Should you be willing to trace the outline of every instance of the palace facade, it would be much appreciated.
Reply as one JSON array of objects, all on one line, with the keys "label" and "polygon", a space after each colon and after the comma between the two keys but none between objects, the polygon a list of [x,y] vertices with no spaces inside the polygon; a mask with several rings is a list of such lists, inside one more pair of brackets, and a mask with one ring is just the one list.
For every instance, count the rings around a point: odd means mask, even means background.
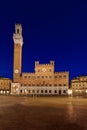
[{"label": "palace facade", "polygon": [[71,80],[71,82],[70,87],[72,91],[72,95],[87,95],[87,76],[79,76]]},{"label": "palace facade", "polygon": [[11,86],[12,80],[8,78],[4,78],[0,77],[0,94],[5,95],[6,95],[10,94],[11,90]]},{"label": "palace facade", "polygon": [[11,84],[11,94],[14,95],[46,95],[66,95],[68,91],[69,83],[69,72],[55,72],[54,67],[54,61],[50,61],[50,63],[46,64],[40,64],[39,61],[35,61],[35,69],[34,67],[35,72],[31,73],[26,73],[22,72],[21,67],[22,69],[22,49],[23,43],[22,28],[21,24],[16,24],[15,27],[15,33],[13,34],[14,46],[14,63],[13,78],[13,82]]}]

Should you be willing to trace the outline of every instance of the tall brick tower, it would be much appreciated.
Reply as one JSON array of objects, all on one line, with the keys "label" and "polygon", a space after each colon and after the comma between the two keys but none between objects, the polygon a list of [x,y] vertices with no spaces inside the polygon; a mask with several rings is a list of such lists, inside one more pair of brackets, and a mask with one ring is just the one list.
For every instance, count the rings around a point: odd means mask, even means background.
[{"label": "tall brick tower", "polygon": [[14,82],[18,82],[20,78],[22,65],[22,49],[23,41],[22,32],[22,28],[21,24],[16,24],[15,27],[15,33],[13,34],[14,46],[14,64],[13,77]]}]

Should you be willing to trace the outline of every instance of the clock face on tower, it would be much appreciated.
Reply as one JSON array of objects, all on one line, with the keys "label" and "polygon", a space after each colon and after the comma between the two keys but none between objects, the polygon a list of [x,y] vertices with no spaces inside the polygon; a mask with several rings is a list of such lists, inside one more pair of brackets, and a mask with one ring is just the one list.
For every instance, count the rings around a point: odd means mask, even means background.
[{"label": "clock face on tower", "polygon": [[17,73],[20,71],[17,69],[16,68],[14,72]]},{"label": "clock face on tower", "polygon": [[46,68],[43,68],[42,71],[45,72],[46,72]]}]

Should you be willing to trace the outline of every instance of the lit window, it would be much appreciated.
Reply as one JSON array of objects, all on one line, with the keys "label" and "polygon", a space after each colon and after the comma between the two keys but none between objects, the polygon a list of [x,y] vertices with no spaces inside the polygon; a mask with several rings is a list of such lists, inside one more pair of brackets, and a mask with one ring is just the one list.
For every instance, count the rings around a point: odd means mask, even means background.
[{"label": "lit window", "polygon": [[9,91],[7,91],[7,94],[9,94]]}]

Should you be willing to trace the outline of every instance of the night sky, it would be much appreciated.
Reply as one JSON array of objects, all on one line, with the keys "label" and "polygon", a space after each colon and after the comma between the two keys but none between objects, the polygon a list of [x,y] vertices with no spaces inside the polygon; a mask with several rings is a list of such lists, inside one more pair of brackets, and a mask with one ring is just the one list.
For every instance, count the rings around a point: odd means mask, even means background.
[{"label": "night sky", "polygon": [[34,72],[34,62],[38,60],[39,60],[40,63],[49,63],[51,59],[55,61],[55,71],[69,71],[70,73],[70,79],[77,76],[83,75],[87,75],[87,3],[84,3],[84,1],[68,0],[70,1],[64,0],[42,0],[30,0],[28,1],[20,0],[4,1],[0,2],[0,76],[13,78],[12,77],[13,69],[13,44],[14,46],[13,40],[13,36],[15,25],[15,23],[21,23],[23,28],[23,37],[24,41],[23,48],[23,56],[22,71],[25,72]]}]

